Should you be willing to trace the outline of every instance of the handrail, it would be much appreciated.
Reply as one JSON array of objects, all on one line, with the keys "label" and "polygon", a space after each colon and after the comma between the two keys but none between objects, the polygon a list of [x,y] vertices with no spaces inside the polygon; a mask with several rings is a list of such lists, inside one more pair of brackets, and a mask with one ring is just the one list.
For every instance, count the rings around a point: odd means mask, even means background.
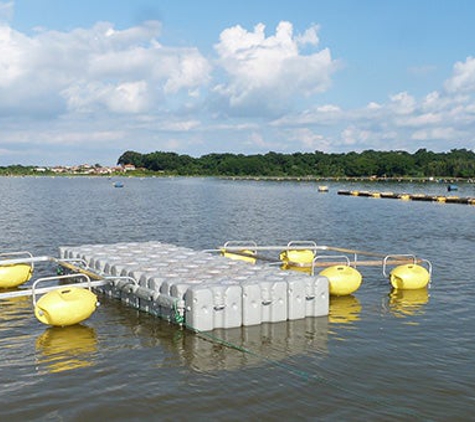
[{"label": "handrail", "polygon": [[292,250],[296,250],[294,246],[300,245],[301,248],[312,249],[316,254],[317,246],[316,242],[312,241],[290,241],[287,245],[287,251]]},{"label": "handrail", "polygon": [[[87,285],[88,289],[91,290],[91,280],[87,275],[78,273],[80,274],[70,274],[59,276],[53,276],[41,278],[37,279],[32,285],[31,291],[32,291],[33,306],[36,307],[36,287],[40,282],[58,280],[68,279],[75,278],[85,278]],[[53,290],[66,287],[63,284],[62,286],[54,286]],[[77,288],[77,283],[76,286]]]},{"label": "handrail", "polygon": [[416,264],[417,263],[417,259],[415,255],[411,254],[398,254],[394,255],[388,255],[384,257],[383,262],[383,266],[382,271],[384,276],[386,277],[390,276],[386,273],[387,261],[391,258],[395,259],[400,258],[412,258],[413,262],[413,264]]},{"label": "handrail", "polygon": [[[0,256],[10,256],[27,255],[31,260],[33,257],[33,255],[28,251],[18,251],[14,252],[8,252],[0,253]],[[0,265],[11,265],[9,264],[4,264],[3,262],[7,261],[8,263],[8,260],[0,260]],[[31,263],[31,268],[32,272],[34,269],[34,265],[32,261]],[[26,263],[24,262],[19,262],[22,263]]]},{"label": "handrail", "polygon": [[316,262],[319,260],[330,259],[338,259],[343,258],[346,262],[346,266],[351,266],[351,262],[347,255],[321,255],[315,257],[312,262],[311,271],[311,275],[314,276],[315,274],[315,270]]},{"label": "handrail", "polygon": [[228,241],[223,245],[222,249],[223,249],[227,251],[230,247],[234,247],[235,248],[239,246],[240,250],[245,249],[250,250],[255,253],[256,252],[255,248],[257,247],[257,243],[253,241]]}]

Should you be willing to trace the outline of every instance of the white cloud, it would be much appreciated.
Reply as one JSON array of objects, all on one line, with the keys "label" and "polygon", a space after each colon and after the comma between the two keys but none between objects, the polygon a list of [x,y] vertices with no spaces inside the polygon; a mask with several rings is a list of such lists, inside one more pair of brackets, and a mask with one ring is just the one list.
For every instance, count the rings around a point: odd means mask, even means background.
[{"label": "white cloud", "polygon": [[257,149],[262,149],[262,148],[266,149],[274,147],[273,146],[273,144],[265,141],[263,135],[257,132],[253,132],[249,134],[249,139],[247,143],[247,144],[254,148],[255,147],[259,148]]},{"label": "white cloud", "polygon": [[296,41],[298,44],[303,46],[307,44],[312,45],[318,45],[319,41],[318,34],[319,27],[315,25],[313,25],[313,26],[309,28],[301,35],[297,35],[296,37]]},{"label": "white cloud", "polygon": [[367,130],[363,130],[359,128],[354,126],[350,126],[343,130],[341,134],[341,142],[345,145],[350,145],[352,146],[356,144],[366,144],[371,137],[371,133]]},{"label": "white cloud", "polygon": [[318,107],[317,106],[317,111],[321,113],[339,113],[341,110],[341,108],[335,105],[328,104],[330,105],[326,105]]},{"label": "white cloud", "polygon": [[406,92],[402,92],[397,94],[390,97],[391,103],[391,108],[394,113],[405,115],[412,113],[415,109],[416,103],[415,99]]},{"label": "white cloud", "polygon": [[438,127],[430,129],[425,129],[417,131],[412,134],[411,139],[419,141],[426,141],[454,139],[460,136],[464,136],[465,134],[451,127]]},{"label": "white cloud", "polygon": [[443,117],[439,114],[429,113],[424,114],[414,115],[407,117],[404,119],[396,119],[395,121],[401,125],[409,126],[418,127],[436,124],[440,123]]},{"label": "white cloud", "polygon": [[382,108],[383,107],[379,104],[375,102],[371,102],[367,105],[367,109],[370,110],[378,110]]},{"label": "white cloud", "polygon": [[468,56],[464,62],[459,62],[455,63],[452,77],[445,82],[445,86],[446,90],[450,93],[471,92],[475,91],[475,58]]},{"label": "white cloud", "polygon": [[[162,29],[161,22],[150,21],[118,31],[110,22],[100,22],[89,28],[79,28],[66,32],[36,29],[31,36],[15,30],[7,23],[0,23],[0,146],[1,158],[17,153],[11,145],[18,144],[27,154],[52,144],[56,154],[67,154],[67,148],[57,152],[57,146],[69,145],[99,154],[99,147],[117,159],[116,152],[126,148],[147,151],[163,149],[193,154],[220,151],[256,153],[272,150],[288,152],[321,150],[329,152],[368,149],[415,149],[423,147],[445,150],[458,146],[475,149],[475,58],[469,57],[456,63],[445,84],[418,98],[406,90],[389,96],[386,100],[367,98],[362,108],[346,109],[327,94],[324,103],[317,95],[330,89],[333,75],[340,65],[332,57],[329,49],[319,47],[319,27],[314,25],[297,34],[290,22],[281,22],[272,34],[266,34],[263,23],[250,30],[237,25],[223,30],[209,58],[193,46],[177,47],[164,45],[160,40]],[[13,3],[0,3],[0,18],[13,14]]]},{"label": "white cloud", "polygon": [[247,107],[254,113],[258,110],[263,114],[287,109],[290,101],[295,98],[309,96],[326,91],[331,86],[331,76],[337,67],[337,63],[331,58],[330,49],[324,49],[308,55],[302,55],[298,48],[304,44],[318,44],[317,27],[310,28],[301,36],[294,36],[292,23],[286,22],[280,22],[276,29],[275,35],[267,37],[264,32],[265,28],[263,24],[256,25],[253,32],[249,32],[239,25],[225,30],[220,34],[220,42],[214,47],[219,56],[219,63],[229,77],[229,81],[215,86],[215,92],[225,98],[231,109],[235,108],[241,111]]},{"label": "white cloud", "polygon": [[7,87],[15,83],[27,74],[28,70],[28,61],[31,56],[31,53],[34,47],[34,42],[27,37],[5,25],[0,25],[0,89]]},{"label": "white cloud", "polygon": [[325,139],[322,135],[315,132],[307,128],[302,128],[293,131],[287,135],[291,141],[296,141],[294,145],[294,150],[315,151],[315,150],[324,151],[329,151],[330,147],[329,141]]},{"label": "white cloud", "polygon": [[[101,108],[114,113],[138,113],[165,103],[168,95],[175,95],[180,91],[193,93],[190,98],[198,98],[197,89],[208,81],[211,68],[206,59],[194,48],[163,48],[156,38],[160,33],[161,25],[157,22],[148,22],[119,32],[109,23],[101,22],[88,29],[77,29],[70,32],[41,31],[30,37],[20,33],[5,25],[0,26],[0,108],[16,106],[26,112],[31,104],[46,110],[54,105],[56,112],[73,111],[88,112]],[[57,110],[62,101],[62,110]]]}]

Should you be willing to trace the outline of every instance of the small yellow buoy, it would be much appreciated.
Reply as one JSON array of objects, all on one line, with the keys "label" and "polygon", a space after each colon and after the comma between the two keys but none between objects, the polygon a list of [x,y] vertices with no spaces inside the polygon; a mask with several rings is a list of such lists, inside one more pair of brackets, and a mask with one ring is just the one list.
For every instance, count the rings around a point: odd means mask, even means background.
[{"label": "small yellow buoy", "polygon": [[399,200],[400,199],[404,201],[409,201],[411,199],[410,195],[406,194],[403,194],[399,196]]},{"label": "small yellow buoy", "polygon": [[95,310],[98,304],[96,295],[89,290],[77,287],[70,287],[63,289],[59,289],[51,291],[40,298],[36,304],[34,311],[36,316],[39,321],[45,324],[55,326],[67,326],[79,323],[90,317]]},{"label": "small yellow buoy", "polygon": [[423,288],[427,286],[430,280],[430,275],[429,271],[425,268],[419,265],[415,264],[406,264],[395,267],[391,272],[389,276],[392,286],[396,289],[419,289]]},{"label": "small yellow buoy", "polygon": [[312,269],[312,264],[315,257],[315,253],[310,249],[294,250],[290,249],[282,252],[279,254],[279,258],[283,263],[283,269],[289,269],[301,271],[306,271],[310,272]]},{"label": "small yellow buoy", "polygon": [[0,266],[0,288],[13,288],[18,286],[26,282],[31,278],[33,270],[31,265],[27,264],[15,264],[13,265],[6,265]]},{"label": "small yellow buoy", "polygon": [[329,281],[330,295],[337,296],[343,296],[352,294],[359,288],[362,282],[362,275],[355,269],[346,265],[333,265],[321,271],[320,275],[327,277]]},{"label": "small yellow buoy", "polygon": [[235,260],[238,260],[255,264],[257,258],[253,257],[256,253],[254,251],[246,249],[247,250],[243,250],[236,252],[229,252],[224,248],[222,249],[221,250],[221,254],[225,257]]}]

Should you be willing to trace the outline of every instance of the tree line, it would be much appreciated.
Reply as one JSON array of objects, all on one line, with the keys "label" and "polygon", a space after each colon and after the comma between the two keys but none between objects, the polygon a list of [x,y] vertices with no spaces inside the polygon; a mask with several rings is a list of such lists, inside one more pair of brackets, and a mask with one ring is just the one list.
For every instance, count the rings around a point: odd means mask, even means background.
[{"label": "tree line", "polygon": [[126,151],[118,160],[119,165],[133,165],[139,169],[173,175],[230,176],[305,177],[305,176],[322,177],[433,177],[475,178],[475,152],[465,149],[453,149],[448,152],[432,152],[423,148],[412,154],[405,151],[383,151],[367,150],[360,153],[355,152],[343,153],[326,153],[319,151],[308,153],[299,152],[287,154],[273,152],[251,155],[224,153],[211,153],[197,158],[172,152],[158,151],[144,154],[133,151]]}]

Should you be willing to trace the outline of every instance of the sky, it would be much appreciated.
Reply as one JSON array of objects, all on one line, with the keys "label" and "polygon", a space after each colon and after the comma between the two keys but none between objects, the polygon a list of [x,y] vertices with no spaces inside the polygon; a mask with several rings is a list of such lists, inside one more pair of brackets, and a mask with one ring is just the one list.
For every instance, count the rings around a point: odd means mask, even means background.
[{"label": "sky", "polygon": [[469,0],[241,0],[237,3],[220,0],[0,0],[0,166],[19,164],[45,166],[91,164],[114,165],[125,151],[149,152],[166,151],[198,157],[209,153],[264,154],[270,151],[285,153],[324,151],[330,153],[371,150],[402,150],[413,153],[422,148],[436,152],[475,148],[475,1]]}]

